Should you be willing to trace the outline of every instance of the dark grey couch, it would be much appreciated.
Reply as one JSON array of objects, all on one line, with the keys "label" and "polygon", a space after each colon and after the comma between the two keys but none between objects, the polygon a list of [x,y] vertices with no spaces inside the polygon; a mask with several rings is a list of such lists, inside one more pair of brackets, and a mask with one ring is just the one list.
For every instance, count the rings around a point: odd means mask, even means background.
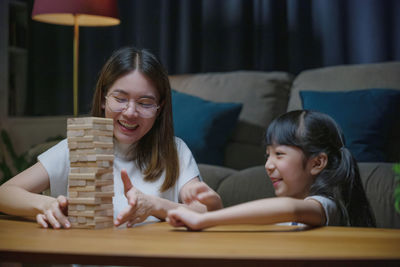
[{"label": "dark grey couch", "polygon": [[[264,131],[273,118],[285,112],[301,108],[299,91],[304,90],[327,91],[344,91],[369,88],[390,88],[400,90],[400,62],[388,62],[384,63],[359,65],[337,66],[305,71],[295,77],[288,73],[282,72],[266,72],[242,71],[223,73],[190,74],[184,75],[171,76],[171,85],[174,89],[210,100],[218,102],[239,102],[244,104],[237,126],[226,147],[225,152],[224,166],[216,166],[199,164],[202,177],[207,183],[221,195],[225,206],[229,206],[247,201],[274,196],[274,191],[264,169],[264,160],[265,148],[263,144]],[[395,212],[393,194],[395,186],[395,177],[392,167],[393,163],[359,163],[363,184],[377,220],[378,227],[393,228],[400,228],[400,214]],[[393,134],[391,150],[387,152],[391,161],[400,163],[400,135]],[[398,125],[393,133],[400,133]]]}]

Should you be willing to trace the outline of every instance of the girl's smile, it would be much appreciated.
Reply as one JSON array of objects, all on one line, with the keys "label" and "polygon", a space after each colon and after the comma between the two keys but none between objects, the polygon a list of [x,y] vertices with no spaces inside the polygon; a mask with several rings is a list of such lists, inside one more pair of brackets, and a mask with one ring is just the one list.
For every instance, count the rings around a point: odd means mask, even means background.
[{"label": "girl's smile", "polygon": [[273,145],[267,147],[267,151],[268,159],[265,165],[266,170],[274,187],[276,196],[285,196],[297,198],[305,198],[309,191],[311,185],[314,179],[311,173],[311,168],[310,159],[304,164],[304,155],[301,149],[295,147],[283,145]]}]

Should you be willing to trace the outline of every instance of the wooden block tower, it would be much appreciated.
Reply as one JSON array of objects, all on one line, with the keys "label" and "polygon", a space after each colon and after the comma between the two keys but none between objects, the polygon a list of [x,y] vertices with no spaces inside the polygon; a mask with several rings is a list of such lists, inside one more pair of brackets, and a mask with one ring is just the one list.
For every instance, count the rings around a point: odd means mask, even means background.
[{"label": "wooden block tower", "polygon": [[84,117],[80,118],[71,118],[67,120],[67,134],[70,162],[70,170],[68,182],[68,194],[69,198],[68,215],[72,228],[84,228],[99,229],[113,226],[113,209],[112,198],[114,194],[113,169],[113,162],[114,158],[113,147],[113,120],[104,118],[92,117]]}]

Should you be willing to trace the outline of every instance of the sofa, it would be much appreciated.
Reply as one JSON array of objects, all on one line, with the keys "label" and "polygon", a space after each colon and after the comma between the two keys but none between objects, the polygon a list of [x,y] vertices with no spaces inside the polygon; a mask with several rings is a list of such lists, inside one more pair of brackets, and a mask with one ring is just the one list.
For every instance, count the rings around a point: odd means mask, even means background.
[{"label": "sofa", "polygon": [[[274,190],[264,168],[265,160],[265,146],[263,142],[265,130],[274,118],[287,111],[302,109],[305,102],[304,92],[333,93],[342,97],[354,91],[373,88],[378,94],[384,90],[400,91],[400,62],[383,62],[371,64],[336,66],[303,71],[296,76],[286,72],[239,71],[220,73],[210,73],[175,75],[170,76],[171,87],[178,92],[191,95],[207,101],[218,103],[241,103],[241,110],[233,129],[223,133],[226,137],[226,141],[223,145],[222,164],[214,164],[198,162],[202,178],[211,187],[220,194],[225,207],[248,201],[274,196]],[[361,159],[368,153],[361,151],[358,163],[363,185],[377,221],[377,227],[386,228],[400,228],[400,215],[394,208],[394,191],[397,184],[396,175],[393,169],[393,164],[400,161],[400,115],[398,98],[386,97],[387,102],[368,104],[366,111],[356,110],[357,115],[349,112],[348,116],[354,116],[361,124],[369,124],[373,117],[382,113],[383,117],[378,117],[376,124],[371,126],[373,131],[384,126],[385,130],[384,143],[385,147],[381,149],[385,157],[383,161],[378,158]],[[357,130],[365,125],[360,126],[353,121],[349,126],[349,131]],[[365,99],[361,97],[349,108],[365,103]],[[394,105],[394,109],[384,110],[387,105]],[[319,101],[313,101],[319,103],[309,103],[325,107]],[[373,137],[371,144],[382,137]],[[344,111],[342,106],[332,107]],[[386,117],[391,117],[391,122],[386,121]],[[364,142],[368,149],[370,143]],[[325,96],[332,97],[328,94],[321,94]]]}]

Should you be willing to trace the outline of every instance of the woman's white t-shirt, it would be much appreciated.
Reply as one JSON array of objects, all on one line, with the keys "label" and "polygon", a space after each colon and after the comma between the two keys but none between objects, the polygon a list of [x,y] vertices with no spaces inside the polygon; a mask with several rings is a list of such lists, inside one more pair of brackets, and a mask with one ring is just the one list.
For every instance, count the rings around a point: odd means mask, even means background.
[{"label": "woman's white t-shirt", "polygon": [[[114,178],[114,195],[113,200],[114,214],[114,218],[128,205],[127,200],[124,194],[124,189],[120,174],[122,169],[126,169],[129,177],[133,185],[139,190],[145,194],[156,196],[175,202],[180,202],[179,193],[182,188],[187,182],[196,177],[200,177],[199,169],[191,152],[185,143],[179,138],[175,136],[175,143],[177,148],[180,171],[179,176],[174,186],[164,192],[160,192],[159,190],[165,178],[165,170],[157,181],[153,182],[146,182],[142,173],[133,161],[129,160],[126,156],[129,146],[123,145],[114,140]],[[68,188],[68,176],[70,168],[68,144],[66,139],[39,155],[38,159],[42,164],[49,175],[51,196],[56,197],[60,195],[67,196]],[[146,221],[154,220],[154,218],[149,218]]]}]

